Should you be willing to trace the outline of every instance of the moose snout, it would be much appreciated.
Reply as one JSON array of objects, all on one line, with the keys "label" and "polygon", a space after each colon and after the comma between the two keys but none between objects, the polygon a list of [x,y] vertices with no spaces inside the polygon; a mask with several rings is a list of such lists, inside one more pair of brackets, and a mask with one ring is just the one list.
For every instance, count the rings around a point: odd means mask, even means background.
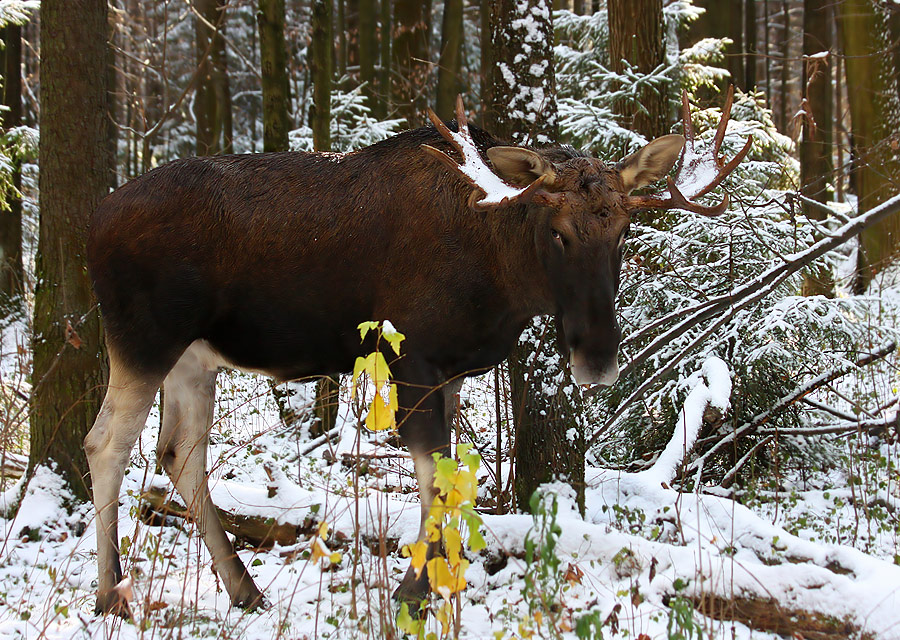
[{"label": "moose snout", "polygon": [[617,381],[619,374],[616,352],[601,359],[588,357],[583,351],[570,350],[570,364],[573,376],[577,384],[597,384],[609,387]]},{"label": "moose snout", "polygon": [[574,379],[579,384],[598,384],[606,386],[610,386],[615,383],[619,375],[619,371],[617,359],[619,342],[621,338],[621,330],[616,322],[611,329],[598,336],[590,334],[586,335],[576,331],[571,334],[567,334],[570,360],[570,365]]}]

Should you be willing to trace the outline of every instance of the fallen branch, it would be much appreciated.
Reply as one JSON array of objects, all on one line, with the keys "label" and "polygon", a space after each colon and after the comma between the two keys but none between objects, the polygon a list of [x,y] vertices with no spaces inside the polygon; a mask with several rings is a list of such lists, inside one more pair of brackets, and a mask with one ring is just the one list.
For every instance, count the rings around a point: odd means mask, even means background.
[{"label": "fallen branch", "polygon": [[[309,518],[300,525],[287,523],[279,524],[273,518],[235,514],[216,507],[216,512],[225,530],[241,540],[256,548],[269,548],[277,544],[283,546],[292,545],[315,532],[318,523]],[[172,517],[188,520],[192,519],[186,507],[171,499],[171,492],[158,488],[152,488],[141,495],[141,520],[154,525],[162,524],[161,519]]]},{"label": "fallen branch", "polygon": [[[687,471],[702,470],[706,460],[724,447],[740,438],[748,436],[770,420],[773,416],[782,411],[815,390],[833,381],[860,367],[865,366],[885,357],[896,350],[896,343],[891,342],[873,352],[860,357],[854,362],[846,364],[814,378],[782,398],[771,407],[726,435],[689,465]],[[778,432],[783,434],[784,430]]]},{"label": "fallen branch", "polygon": [[18,479],[22,477],[27,469],[28,461],[28,457],[7,451],[0,454],[0,477],[11,479]]},{"label": "fallen branch", "polygon": [[757,599],[746,597],[737,597],[725,598],[717,595],[704,593],[690,598],[696,610],[706,616],[716,620],[740,622],[753,630],[768,632],[791,638],[803,638],[807,640],[841,640],[852,637],[859,638],[873,638],[872,634],[862,633],[860,627],[851,621],[834,617],[824,613],[786,607],[773,599]]},{"label": "fallen branch", "polygon": [[828,434],[867,432],[873,430],[886,429],[897,426],[897,416],[892,416],[889,418],[872,420],[850,421],[804,428],[780,429],[769,429],[761,430],[759,433],[763,434],[799,436],[806,436]]}]

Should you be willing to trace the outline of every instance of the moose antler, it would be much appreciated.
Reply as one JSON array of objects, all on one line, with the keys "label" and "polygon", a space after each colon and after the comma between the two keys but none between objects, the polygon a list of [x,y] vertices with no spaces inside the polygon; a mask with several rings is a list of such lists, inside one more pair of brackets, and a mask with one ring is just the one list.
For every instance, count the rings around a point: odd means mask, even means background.
[{"label": "moose antler", "polygon": [[690,116],[690,108],[686,90],[682,94],[682,113],[686,143],[680,159],[675,178],[667,177],[668,199],[659,194],[643,196],[628,196],[625,201],[626,210],[633,211],[648,209],[681,209],[709,216],[718,216],[725,211],[729,203],[729,197],[727,192],[719,204],[712,206],[702,205],[692,200],[709,192],[734,170],[747,154],[752,146],[753,138],[749,135],[743,148],[727,163],[719,155],[729,119],[733,100],[734,88],[732,84],[729,89],[712,148],[699,152],[696,148],[694,132]]},{"label": "moose antler", "polygon": [[441,134],[463,158],[462,165],[443,152],[427,144],[421,144],[423,149],[465,179],[475,190],[470,197],[469,204],[473,209],[482,210],[496,209],[510,204],[534,202],[548,206],[560,207],[565,199],[563,193],[552,193],[540,188],[546,176],[541,176],[525,187],[517,187],[500,178],[487,164],[476,147],[469,131],[461,96],[457,96],[456,117],[458,125],[458,133],[450,130],[430,108],[427,111],[428,117]]}]

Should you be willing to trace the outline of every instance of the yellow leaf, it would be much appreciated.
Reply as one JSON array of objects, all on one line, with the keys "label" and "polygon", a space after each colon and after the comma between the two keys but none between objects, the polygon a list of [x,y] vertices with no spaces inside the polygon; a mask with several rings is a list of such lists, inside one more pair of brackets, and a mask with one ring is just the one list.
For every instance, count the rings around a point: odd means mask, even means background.
[{"label": "yellow leaf", "polygon": [[395,413],[384,401],[381,394],[376,394],[371,403],[368,414],[366,418],[365,425],[371,431],[381,431],[395,427]]},{"label": "yellow leaf", "polygon": [[322,538],[326,538],[328,534],[329,529],[329,525],[326,521],[322,521],[318,528],[318,535]]},{"label": "yellow leaf", "polygon": [[369,330],[373,330],[377,329],[379,323],[375,321],[367,321],[359,324],[358,328],[360,332],[360,337],[361,341],[364,340],[366,335]]},{"label": "yellow leaf", "polygon": [[351,392],[353,398],[356,398],[357,386],[359,380],[366,367],[366,358],[362,357],[357,357],[354,366],[352,377],[352,385]]},{"label": "yellow leaf", "polygon": [[329,560],[332,564],[336,564],[340,563],[342,558],[342,554],[338,552],[334,552],[329,555]]},{"label": "yellow leaf", "polygon": [[465,560],[461,560],[457,571],[452,570],[445,559],[439,555],[427,562],[427,569],[430,586],[432,591],[442,596],[445,600],[449,600],[452,594],[460,591],[465,588],[466,582],[464,576],[465,571],[469,563]]},{"label": "yellow leaf", "polygon": [[403,549],[403,555],[407,557],[411,557],[411,565],[416,571],[416,578],[420,577],[422,570],[426,563],[428,544],[424,541],[419,541],[413,545],[405,545]]},{"label": "yellow leaf", "polygon": [[311,561],[314,563],[321,559],[330,555],[330,551],[325,544],[321,537],[316,536],[313,540],[311,551]]},{"label": "yellow leaf", "polygon": [[462,547],[462,541],[459,529],[447,527],[443,531],[444,544],[447,557],[451,566],[455,567],[460,564]]},{"label": "yellow leaf", "polygon": [[441,537],[441,523],[439,519],[429,517],[426,521],[425,525],[426,531],[426,537],[429,542],[437,542]]}]

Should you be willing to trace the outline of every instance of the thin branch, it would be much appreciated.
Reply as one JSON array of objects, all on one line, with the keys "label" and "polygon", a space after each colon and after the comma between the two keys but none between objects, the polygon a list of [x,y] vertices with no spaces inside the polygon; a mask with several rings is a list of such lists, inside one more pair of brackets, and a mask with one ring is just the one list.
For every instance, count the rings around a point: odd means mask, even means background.
[{"label": "thin branch", "polygon": [[[810,247],[727,294],[696,306],[697,311],[660,335],[636,355],[623,369],[622,376],[633,372],[639,366],[674,340],[704,321],[721,314],[726,314],[702,334],[693,340],[620,404],[616,411],[590,439],[587,446],[592,446],[599,438],[621,415],[657,381],[676,366],[679,362],[742,309],[765,297],[791,276],[818,258],[857,235],[863,230],[889,216],[900,212],[900,195],[897,195],[841,227],[830,237],[824,238]],[[676,312],[666,318],[678,317]]]},{"label": "thin branch", "polygon": [[[890,342],[874,352],[863,356],[852,363],[848,363],[814,378],[798,388],[778,401],[771,407],[726,435],[689,466],[688,471],[698,468],[710,457],[727,445],[752,433],[765,424],[775,415],[813,391],[845,375],[855,369],[872,363],[894,352],[896,348],[896,343]],[[778,432],[784,433],[785,429]]]}]

